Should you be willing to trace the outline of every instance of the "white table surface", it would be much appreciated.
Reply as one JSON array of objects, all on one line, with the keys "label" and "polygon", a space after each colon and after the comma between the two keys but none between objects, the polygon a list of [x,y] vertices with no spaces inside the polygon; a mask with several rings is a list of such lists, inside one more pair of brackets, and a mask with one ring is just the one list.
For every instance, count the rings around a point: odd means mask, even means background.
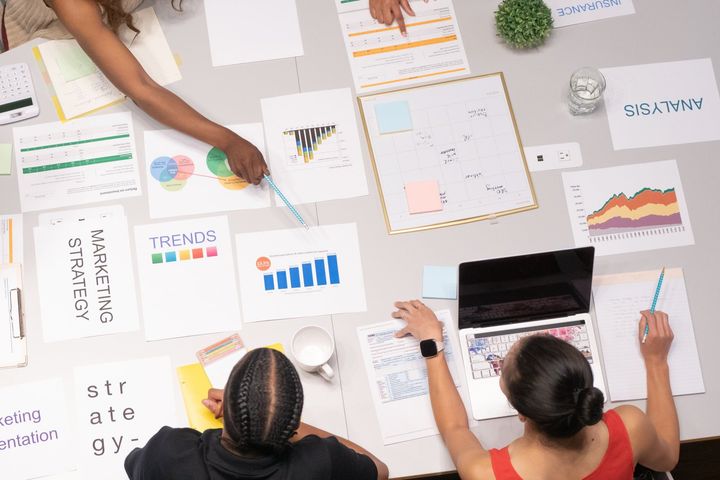
[{"label": "white table surface", "polygon": [[[676,398],[683,440],[720,435],[720,373],[720,351],[715,346],[720,330],[712,304],[720,263],[717,247],[720,230],[719,202],[713,196],[720,179],[720,161],[716,158],[717,142],[617,151],[613,151],[606,119],[602,111],[586,117],[571,117],[563,100],[571,71],[583,65],[606,67],[710,57],[720,79],[720,3],[706,0],[635,0],[637,14],[557,29],[541,49],[517,52],[504,46],[495,35],[493,16],[497,1],[455,0],[455,9],[473,75],[503,70],[524,145],[581,142],[585,168],[677,159],[697,243],[693,246],[596,258],[596,274],[652,269],[664,265],[684,268],[707,394]],[[250,346],[282,341],[288,351],[291,334],[305,324],[320,324],[335,335],[337,378],[331,385],[312,374],[301,373],[306,392],[304,419],[366,446],[389,465],[392,478],[448,471],[454,468],[439,436],[383,447],[355,331],[358,326],[388,319],[394,300],[421,297],[422,265],[454,265],[463,261],[574,247],[559,170],[532,174],[540,209],[499,219],[425,232],[388,236],[367,151],[363,142],[370,196],[322,203],[300,209],[311,223],[328,224],[354,222],[358,224],[368,304],[368,312],[247,324],[240,333]],[[180,57],[183,79],[169,88],[216,122],[227,124],[261,121],[260,98],[353,85],[333,0],[297,0],[306,55],[298,58],[212,68],[202,1],[185,0],[183,14],[173,11],[166,0],[145,1],[155,7],[172,50]],[[0,386],[59,376],[64,377],[70,399],[73,366],[161,355],[171,356],[174,367],[194,362],[194,352],[220,338],[219,334],[145,343],[142,332],[44,344],[41,339],[32,230],[37,223],[37,213],[25,214],[25,289],[30,365],[22,369],[0,370]],[[293,218],[283,209],[229,212],[231,233],[296,227]],[[29,50],[37,41],[0,55],[2,65],[24,60],[31,66],[42,114],[24,124],[56,121],[56,115]],[[522,433],[520,423],[513,417],[473,423],[473,429],[486,447],[501,447]],[[142,131],[164,128],[129,102],[106,111],[133,111],[138,155],[144,155]],[[14,166],[12,177],[0,176],[0,214],[17,213],[20,209]],[[131,226],[150,222],[146,196],[119,201],[125,208]],[[434,308],[450,308],[456,320],[456,301],[427,301]],[[0,127],[0,143],[12,143],[11,125]],[[178,387],[175,402],[181,422],[185,413]]]}]

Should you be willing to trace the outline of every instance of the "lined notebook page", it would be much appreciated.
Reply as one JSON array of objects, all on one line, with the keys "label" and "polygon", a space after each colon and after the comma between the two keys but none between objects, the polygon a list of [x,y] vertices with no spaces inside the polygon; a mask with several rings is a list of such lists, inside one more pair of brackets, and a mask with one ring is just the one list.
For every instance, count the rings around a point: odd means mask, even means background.
[{"label": "lined notebook page", "polygon": [[[593,295],[611,401],[621,401],[647,398],[647,393],[644,363],[640,351],[638,333],[639,311],[650,309],[660,271],[652,271],[598,276],[593,278]],[[701,369],[682,269],[676,268],[665,270],[665,276],[656,309],[667,313],[675,336],[669,355],[670,376],[673,395],[685,395],[705,392]]]}]

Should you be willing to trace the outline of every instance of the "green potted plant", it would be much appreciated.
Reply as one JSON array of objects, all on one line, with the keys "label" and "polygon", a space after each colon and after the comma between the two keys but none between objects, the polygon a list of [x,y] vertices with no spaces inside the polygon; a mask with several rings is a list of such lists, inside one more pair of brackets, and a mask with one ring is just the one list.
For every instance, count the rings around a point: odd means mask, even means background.
[{"label": "green potted plant", "polygon": [[553,26],[553,21],[550,8],[541,0],[503,0],[495,13],[496,26],[498,34],[507,44],[515,48],[530,48],[539,46],[549,37]]}]

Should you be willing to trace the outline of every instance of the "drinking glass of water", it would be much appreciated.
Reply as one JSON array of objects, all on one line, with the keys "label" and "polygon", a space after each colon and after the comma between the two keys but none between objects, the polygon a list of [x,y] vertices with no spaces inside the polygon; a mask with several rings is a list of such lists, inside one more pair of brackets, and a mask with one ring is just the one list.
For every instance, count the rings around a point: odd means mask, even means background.
[{"label": "drinking glass of water", "polygon": [[583,67],[573,73],[570,80],[569,99],[569,109],[572,115],[579,115],[589,113],[595,110],[601,99],[606,86],[606,82],[604,77],[600,71],[591,67]]}]

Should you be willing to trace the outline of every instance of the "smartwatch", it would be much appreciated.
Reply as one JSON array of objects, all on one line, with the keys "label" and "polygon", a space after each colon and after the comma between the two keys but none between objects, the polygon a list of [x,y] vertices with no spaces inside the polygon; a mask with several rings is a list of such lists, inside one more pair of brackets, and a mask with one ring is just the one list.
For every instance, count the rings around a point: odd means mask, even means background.
[{"label": "smartwatch", "polygon": [[442,341],[438,341],[434,339],[428,339],[420,341],[420,349],[421,353],[424,358],[432,358],[444,350],[444,344]]}]

